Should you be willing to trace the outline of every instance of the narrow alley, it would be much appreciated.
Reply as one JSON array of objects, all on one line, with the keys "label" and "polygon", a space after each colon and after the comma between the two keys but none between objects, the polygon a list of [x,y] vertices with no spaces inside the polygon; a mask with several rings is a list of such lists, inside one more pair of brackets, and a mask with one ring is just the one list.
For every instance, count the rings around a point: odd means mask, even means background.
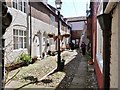
[{"label": "narrow alley", "polygon": [[120,0],[0,0],[0,60],[0,71],[1,69],[0,78],[0,89],[4,90],[11,89],[20,90],[25,89],[51,89],[56,90],[63,89],[67,90],[72,89],[78,89],[85,90],[83,89],[108,90],[112,89],[118,90],[120,87],[119,83],[119,79],[120,69],[118,64],[120,64],[120,50],[119,46],[120,36]]},{"label": "narrow alley", "polygon": [[[35,63],[30,65],[26,67],[22,67],[22,68],[14,70],[9,73],[8,80],[12,76],[19,70],[21,71],[7,84],[5,88],[14,88],[18,89],[27,88],[42,88],[40,89],[47,88],[51,88],[56,90],[60,88],[67,88],[65,89],[74,88],[95,88],[97,89],[96,77],[92,75],[95,75],[94,74],[94,70],[90,70],[88,69],[93,69],[93,65],[92,64],[90,68],[88,65],[88,61],[85,56],[81,56],[81,53],[77,53],[79,52],[76,50],[70,51],[72,50],[67,50],[62,53],[62,57],[64,57],[65,61],[65,66],[63,71],[57,72],[52,73],[56,66],[56,59],[55,61],[56,56],[51,56],[36,62]],[[92,79],[91,77],[92,76]]]}]

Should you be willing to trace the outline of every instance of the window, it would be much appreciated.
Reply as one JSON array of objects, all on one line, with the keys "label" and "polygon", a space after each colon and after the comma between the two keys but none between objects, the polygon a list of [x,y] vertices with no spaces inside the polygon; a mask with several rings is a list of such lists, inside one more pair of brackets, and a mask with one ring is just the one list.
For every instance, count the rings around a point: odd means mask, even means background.
[{"label": "window", "polygon": [[50,15],[50,20],[51,18],[50,22],[51,26],[51,30],[53,30],[55,21],[55,17],[51,14]]},{"label": "window", "polygon": [[23,30],[13,29],[13,46],[14,50],[17,49],[23,48],[22,49],[26,48],[26,31]]},{"label": "window", "polygon": [[18,6],[19,10],[23,11],[22,10],[22,0],[19,0],[18,2]]},{"label": "window", "polygon": [[25,14],[27,11],[27,0],[13,0],[13,8],[17,9],[24,12]]},{"label": "window", "polygon": [[13,0],[13,8],[16,8],[17,10],[17,0]]},{"label": "window", "polygon": [[27,11],[27,2],[24,2],[24,13],[28,12]]}]

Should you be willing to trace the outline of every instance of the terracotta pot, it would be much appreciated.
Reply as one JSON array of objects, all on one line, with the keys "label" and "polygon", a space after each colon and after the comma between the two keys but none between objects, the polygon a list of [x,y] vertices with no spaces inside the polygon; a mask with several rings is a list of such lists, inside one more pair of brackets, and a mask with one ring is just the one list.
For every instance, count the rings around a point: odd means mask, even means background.
[{"label": "terracotta pot", "polygon": [[94,64],[93,60],[90,59],[88,62],[89,65],[93,65]]}]

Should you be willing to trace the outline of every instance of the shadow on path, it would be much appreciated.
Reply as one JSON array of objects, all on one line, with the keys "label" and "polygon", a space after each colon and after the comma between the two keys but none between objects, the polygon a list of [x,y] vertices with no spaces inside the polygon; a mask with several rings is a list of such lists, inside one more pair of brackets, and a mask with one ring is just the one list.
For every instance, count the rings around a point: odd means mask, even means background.
[{"label": "shadow on path", "polygon": [[69,87],[71,83],[78,68],[79,64],[81,60],[81,55],[78,53],[75,58],[70,61],[70,62],[65,65],[63,72],[65,72],[66,75],[63,79],[55,90],[57,90],[61,88],[65,88],[63,89],[67,88],[65,89],[69,88]]},{"label": "shadow on path", "polygon": [[[55,90],[57,90],[61,88],[67,88],[65,89],[69,88],[70,85],[72,81],[77,70],[79,66],[79,64],[81,61],[81,55],[78,51],[78,54],[74,56],[76,57],[74,58],[68,63],[64,66],[64,70],[61,72],[64,72],[66,74],[62,81],[61,81]],[[36,84],[36,85],[41,82],[46,83],[50,83],[53,81],[51,80],[46,80],[44,79],[40,81],[38,81],[38,78],[31,76],[27,76],[29,77],[24,77],[24,79],[29,80],[30,80],[30,82],[25,84],[24,85],[20,87],[15,89],[16,90],[22,89],[22,88],[31,84]],[[48,76],[53,74],[57,72],[56,70],[54,71],[50,74]]]}]

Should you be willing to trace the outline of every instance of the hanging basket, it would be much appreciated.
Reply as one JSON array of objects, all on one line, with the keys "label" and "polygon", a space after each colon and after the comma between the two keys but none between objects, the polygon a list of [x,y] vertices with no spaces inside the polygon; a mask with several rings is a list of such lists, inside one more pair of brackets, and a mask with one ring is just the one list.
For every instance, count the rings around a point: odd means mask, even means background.
[{"label": "hanging basket", "polygon": [[70,37],[70,34],[65,34],[62,36],[66,38]]},{"label": "hanging basket", "polygon": [[48,34],[48,37],[52,38],[54,35],[52,34]]},{"label": "hanging basket", "polygon": [[63,36],[61,34],[59,38],[62,42],[63,39]]},{"label": "hanging basket", "polygon": [[53,36],[54,41],[57,40],[58,36]]}]

